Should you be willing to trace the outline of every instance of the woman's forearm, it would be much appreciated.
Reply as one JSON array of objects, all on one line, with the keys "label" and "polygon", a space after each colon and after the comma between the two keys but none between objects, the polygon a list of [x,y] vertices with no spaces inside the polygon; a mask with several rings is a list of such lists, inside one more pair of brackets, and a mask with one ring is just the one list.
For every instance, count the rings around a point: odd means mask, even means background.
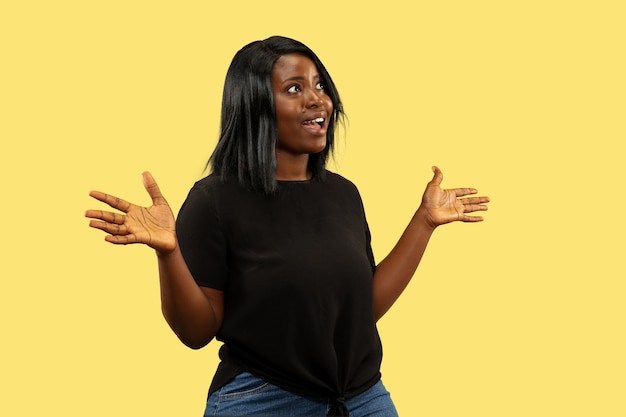
[{"label": "woman's forearm", "polygon": [[374,311],[376,320],[382,317],[394,303],[409,283],[421,260],[435,227],[428,222],[424,212],[419,208],[395,246],[385,259],[378,264],[374,276]]},{"label": "woman's forearm", "polygon": [[190,272],[177,245],[173,251],[165,254],[157,252],[160,279],[161,299],[162,310],[166,320],[174,332],[185,345],[195,349],[202,347],[209,343],[215,336],[221,325],[223,313],[223,292],[206,288],[204,289],[197,285]]}]

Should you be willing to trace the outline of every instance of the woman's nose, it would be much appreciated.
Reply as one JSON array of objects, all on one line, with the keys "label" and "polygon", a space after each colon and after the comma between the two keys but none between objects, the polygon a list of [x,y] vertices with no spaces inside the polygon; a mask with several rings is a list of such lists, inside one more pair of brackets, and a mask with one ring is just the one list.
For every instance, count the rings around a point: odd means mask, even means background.
[{"label": "woman's nose", "polygon": [[323,98],[322,96],[323,92],[316,89],[310,89],[306,97],[306,104],[307,108],[311,108],[318,107],[322,105],[323,105]]}]

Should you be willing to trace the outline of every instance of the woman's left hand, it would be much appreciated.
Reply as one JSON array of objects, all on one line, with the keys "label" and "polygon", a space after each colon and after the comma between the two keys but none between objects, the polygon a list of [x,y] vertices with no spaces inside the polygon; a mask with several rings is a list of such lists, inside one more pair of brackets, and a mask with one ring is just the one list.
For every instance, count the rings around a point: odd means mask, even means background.
[{"label": "woman's left hand", "polygon": [[488,210],[486,204],[491,200],[485,196],[476,197],[476,196],[461,198],[463,197],[476,194],[477,190],[473,188],[466,188],[444,189],[440,188],[443,178],[443,174],[439,168],[435,166],[433,168],[434,175],[433,179],[429,182],[423,195],[422,203],[418,211],[422,211],[429,225],[434,228],[440,225],[456,221],[469,222],[480,222],[484,218],[480,216],[469,216],[468,213]]}]

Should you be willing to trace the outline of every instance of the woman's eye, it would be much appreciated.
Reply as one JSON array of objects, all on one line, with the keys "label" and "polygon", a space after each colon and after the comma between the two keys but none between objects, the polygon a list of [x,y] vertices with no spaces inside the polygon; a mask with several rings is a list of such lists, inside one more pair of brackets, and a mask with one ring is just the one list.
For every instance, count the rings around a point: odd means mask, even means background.
[{"label": "woman's eye", "polygon": [[288,88],[287,92],[291,93],[295,93],[300,92],[300,88],[296,85],[293,85]]},{"label": "woman's eye", "polygon": [[318,84],[317,82],[316,88],[319,90],[325,90],[325,84],[323,82],[319,82]]}]

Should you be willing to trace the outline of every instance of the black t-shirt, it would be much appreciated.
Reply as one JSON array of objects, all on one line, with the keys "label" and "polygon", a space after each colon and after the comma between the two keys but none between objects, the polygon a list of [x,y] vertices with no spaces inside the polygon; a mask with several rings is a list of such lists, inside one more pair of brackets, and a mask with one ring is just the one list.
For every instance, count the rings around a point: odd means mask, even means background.
[{"label": "black t-shirt", "polygon": [[373,274],[375,265],[370,243],[370,235],[359,193],[353,184],[337,174],[328,172],[323,181],[280,181],[276,195],[267,196],[239,185],[236,178],[222,179],[214,174],[196,182],[177,216],[177,234],[183,256],[194,278],[199,285],[225,291],[224,321],[216,337],[225,344],[220,351],[221,362],[210,390],[214,391],[243,369],[271,383],[300,395],[316,397],[350,397],[365,391],[379,380],[382,350],[373,312]]}]

